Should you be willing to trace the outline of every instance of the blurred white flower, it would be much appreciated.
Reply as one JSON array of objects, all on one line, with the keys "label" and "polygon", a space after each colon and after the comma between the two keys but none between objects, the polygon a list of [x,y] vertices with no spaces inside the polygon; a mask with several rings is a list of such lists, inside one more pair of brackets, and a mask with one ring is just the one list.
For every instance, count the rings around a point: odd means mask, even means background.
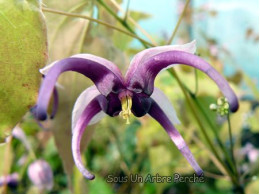
[{"label": "blurred white flower", "polygon": [[258,158],[259,154],[259,150],[252,145],[251,143],[247,143],[242,149],[242,154],[247,156],[250,162],[256,162]]},{"label": "blurred white flower", "polygon": [[32,183],[40,190],[51,190],[53,186],[53,174],[52,170],[50,166],[46,161],[42,160],[37,160],[30,164],[28,170],[28,175]]}]

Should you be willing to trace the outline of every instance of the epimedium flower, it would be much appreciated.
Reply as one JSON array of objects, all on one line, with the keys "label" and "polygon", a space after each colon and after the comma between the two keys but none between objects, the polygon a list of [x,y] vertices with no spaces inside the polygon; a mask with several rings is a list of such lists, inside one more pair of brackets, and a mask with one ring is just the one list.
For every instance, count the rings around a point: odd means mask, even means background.
[{"label": "epimedium flower", "polygon": [[74,71],[83,74],[94,82],[93,86],[86,89],[78,98],[74,106],[72,116],[72,151],[74,160],[76,165],[83,175],[88,179],[94,179],[94,175],[89,172],[83,165],[80,153],[80,144],[83,133],[87,125],[95,124],[106,115],[113,117],[120,115],[128,124],[131,115],[141,117],[147,114],[159,122],[168,134],[177,147],[193,168],[198,175],[202,175],[203,171],[199,166],[181,135],[174,125],[180,123],[174,110],[170,102],[161,90],[154,87],[154,81],[159,72],[169,68],[177,64],[182,64],[190,66],[200,70],[207,74],[217,85],[229,102],[230,110],[234,112],[238,109],[238,100],[236,96],[226,80],[212,67],[205,61],[199,57],[193,54],[196,49],[196,42],[194,41],[184,45],[175,45],[155,47],[142,51],[135,56],[131,62],[125,77],[123,77],[119,69],[111,62],[103,58],[88,54],[79,54],[55,62],[41,70],[45,77],[41,86],[37,103],[34,112],[35,116],[41,120],[47,119],[47,109],[49,101],[53,92],[55,93],[55,84],[60,74],[66,71]]}]

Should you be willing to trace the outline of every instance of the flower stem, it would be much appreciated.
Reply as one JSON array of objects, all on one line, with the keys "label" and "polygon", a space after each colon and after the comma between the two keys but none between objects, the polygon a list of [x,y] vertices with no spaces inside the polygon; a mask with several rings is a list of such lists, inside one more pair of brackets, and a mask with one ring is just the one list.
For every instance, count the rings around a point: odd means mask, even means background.
[{"label": "flower stem", "polygon": [[228,126],[229,137],[230,143],[230,151],[231,155],[236,171],[237,175],[238,173],[236,165],[236,161],[234,155],[234,145],[233,143],[232,132],[230,119],[230,115],[228,112],[227,116]]},{"label": "flower stem", "polygon": [[186,2],[183,10],[180,17],[179,18],[172,34],[169,40],[168,39],[167,45],[171,44],[176,34],[180,24],[184,16],[190,2],[190,0],[186,0]]},{"label": "flower stem", "polygon": [[93,22],[95,22],[108,27],[118,31],[134,38],[137,39],[144,44],[151,46],[155,46],[154,45],[148,42],[134,34],[124,30],[112,25],[101,20],[95,19],[91,17],[84,15],[79,14],[71,13],[66,12],[53,9],[47,8],[42,8],[42,11],[46,12],[51,13],[73,17],[85,19],[89,20]]},{"label": "flower stem", "polygon": [[110,129],[115,140],[115,144],[117,148],[120,155],[120,157],[122,161],[123,165],[122,163],[122,170],[126,173],[124,174],[129,175],[131,174],[130,169],[130,164],[127,159],[126,159],[123,151],[122,150],[121,144],[115,128],[111,125],[108,126],[110,126],[109,130]]},{"label": "flower stem", "polygon": [[[130,32],[134,34],[136,36],[137,36],[136,32],[130,27],[126,20],[125,20],[121,18],[108,6],[107,5],[103,0],[98,0],[96,1],[108,11],[106,12],[108,12],[123,26]],[[142,45],[146,48],[148,48],[147,43],[148,42],[145,42],[141,40],[140,40]]]},{"label": "flower stem", "polygon": [[127,21],[128,13],[129,12],[130,0],[127,0],[127,5],[125,14],[124,19],[125,23]]},{"label": "flower stem", "polygon": [[[153,45],[157,45],[156,41],[154,40],[152,36],[141,27],[128,13],[128,18],[127,18],[129,22],[131,22],[136,28],[140,30]],[[124,11],[117,2],[116,0],[110,0],[110,1],[116,9],[125,15],[127,11]]]}]

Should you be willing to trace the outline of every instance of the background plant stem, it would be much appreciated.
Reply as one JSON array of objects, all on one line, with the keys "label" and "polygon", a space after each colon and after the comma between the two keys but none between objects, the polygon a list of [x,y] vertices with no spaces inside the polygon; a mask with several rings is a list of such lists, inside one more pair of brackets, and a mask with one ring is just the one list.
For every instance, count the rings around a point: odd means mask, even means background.
[{"label": "background plant stem", "polygon": [[146,44],[146,48],[148,44],[150,46],[154,46],[154,45],[146,41],[134,34],[119,28],[103,21],[97,19],[84,15],[72,13],[70,13],[58,10],[47,8],[42,8],[42,11],[46,12],[51,13],[73,17],[85,19],[89,20],[93,22],[95,22],[108,27],[110,28],[118,31],[134,38],[137,39],[144,44]]}]

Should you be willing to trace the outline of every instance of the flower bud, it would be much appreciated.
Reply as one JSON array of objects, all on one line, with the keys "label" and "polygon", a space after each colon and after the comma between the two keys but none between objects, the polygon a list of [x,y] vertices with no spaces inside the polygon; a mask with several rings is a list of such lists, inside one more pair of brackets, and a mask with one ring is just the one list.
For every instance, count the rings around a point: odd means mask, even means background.
[{"label": "flower bud", "polygon": [[49,165],[46,161],[42,160],[36,160],[31,164],[29,165],[28,172],[27,172],[29,177],[31,181],[35,186],[41,190],[47,189],[45,190],[51,190],[53,186],[53,173],[50,166]]},{"label": "flower bud", "polygon": [[217,111],[217,105],[215,104],[210,104],[209,108],[211,109],[209,110],[216,111]]},{"label": "flower bud", "polygon": [[224,97],[220,97],[219,99],[218,97],[217,104],[218,106],[222,106],[225,102],[225,98]]}]

